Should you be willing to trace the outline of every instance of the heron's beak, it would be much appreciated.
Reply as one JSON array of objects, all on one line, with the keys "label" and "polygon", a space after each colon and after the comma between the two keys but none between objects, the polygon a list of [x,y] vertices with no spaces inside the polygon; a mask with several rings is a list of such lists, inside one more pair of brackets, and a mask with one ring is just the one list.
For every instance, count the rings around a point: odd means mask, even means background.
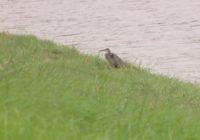
[{"label": "heron's beak", "polygon": [[106,49],[102,49],[104,50],[99,50],[99,52],[104,51],[106,51]]}]

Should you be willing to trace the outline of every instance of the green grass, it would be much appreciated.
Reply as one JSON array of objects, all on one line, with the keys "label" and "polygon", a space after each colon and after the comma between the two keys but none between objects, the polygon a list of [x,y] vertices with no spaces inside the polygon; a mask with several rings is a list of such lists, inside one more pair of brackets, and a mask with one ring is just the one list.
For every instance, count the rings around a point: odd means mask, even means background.
[{"label": "green grass", "polygon": [[131,66],[120,69],[113,69],[109,67],[105,61],[97,57],[82,55],[76,50],[57,45],[49,41],[40,40],[32,36],[21,36],[2,33],[0,35],[0,135],[0,140],[196,140],[200,139],[200,89],[194,85],[182,82],[162,76],[152,74],[144,70],[138,70]]}]

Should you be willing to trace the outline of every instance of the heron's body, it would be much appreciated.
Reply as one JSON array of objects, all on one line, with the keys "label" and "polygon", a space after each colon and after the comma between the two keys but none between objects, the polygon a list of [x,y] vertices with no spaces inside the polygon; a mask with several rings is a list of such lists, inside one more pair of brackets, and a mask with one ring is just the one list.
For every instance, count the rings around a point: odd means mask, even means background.
[{"label": "heron's body", "polygon": [[122,65],[123,67],[123,62],[116,54],[112,53],[111,53],[110,49],[107,48],[103,50],[99,50],[102,51],[106,51],[105,57],[106,59],[112,67],[117,68],[121,67]]}]

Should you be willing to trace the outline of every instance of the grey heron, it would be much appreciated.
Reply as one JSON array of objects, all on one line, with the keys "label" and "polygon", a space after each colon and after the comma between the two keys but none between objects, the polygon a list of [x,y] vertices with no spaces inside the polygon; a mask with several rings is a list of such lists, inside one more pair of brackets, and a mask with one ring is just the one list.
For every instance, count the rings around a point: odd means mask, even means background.
[{"label": "grey heron", "polygon": [[106,60],[108,61],[111,66],[115,68],[119,68],[119,67],[123,66],[124,62],[121,60],[122,59],[115,54],[113,52],[112,54],[109,48],[105,48],[107,49],[99,50],[100,51],[105,51],[106,52],[105,55]]}]

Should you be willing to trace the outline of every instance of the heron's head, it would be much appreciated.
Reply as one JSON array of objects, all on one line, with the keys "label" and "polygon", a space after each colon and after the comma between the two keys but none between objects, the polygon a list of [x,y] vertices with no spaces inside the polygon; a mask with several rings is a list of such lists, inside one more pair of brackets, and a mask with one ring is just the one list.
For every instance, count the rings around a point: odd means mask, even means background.
[{"label": "heron's head", "polygon": [[104,51],[108,53],[111,53],[110,49],[108,48],[101,50],[98,51]]}]

